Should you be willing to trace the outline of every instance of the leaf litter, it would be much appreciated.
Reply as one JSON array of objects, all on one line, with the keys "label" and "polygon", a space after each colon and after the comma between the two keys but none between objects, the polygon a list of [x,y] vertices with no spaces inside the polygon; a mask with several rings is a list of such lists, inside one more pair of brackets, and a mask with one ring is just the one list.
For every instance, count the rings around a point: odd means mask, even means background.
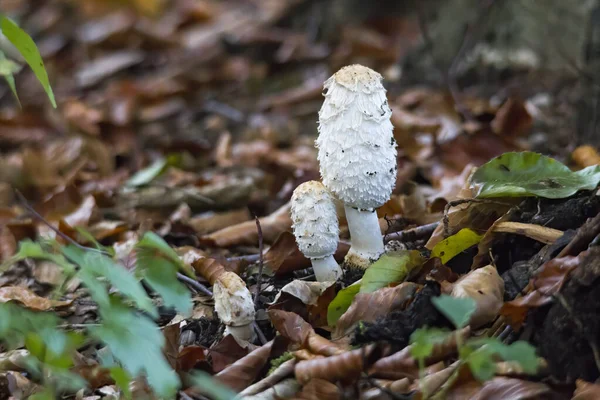
[{"label": "leaf litter", "polygon": [[[0,95],[0,397],[67,398],[76,394],[86,399],[129,397],[230,399],[236,393],[252,398],[340,399],[345,398],[471,398],[475,399],[594,398],[600,373],[600,286],[597,249],[600,211],[598,142],[564,144],[559,127],[548,123],[532,99],[550,86],[556,115],[574,108],[559,92],[565,76],[537,76],[523,85],[519,71],[507,71],[516,92],[507,91],[502,81],[478,82],[458,98],[443,85],[428,85],[397,72],[427,35],[417,15],[380,15],[372,20],[342,21],[335,36],[323,27],[331,12],[319,2],[296,0],[276,2],[193,1],[41,2],[21,0],[0,11],[15,20],[2,17],[4,36],[31,46],[28,32],[37,46],[22,60],[7,51],[0,61],[9,86]],[[348,271],[339,282],[315,282],[310,261],[299,252],[291,232],[290,197],[298,184],[320,178],[314,139],[324,80],[343,65],[366,64],[384,75],[398,150],[396,186],[389,201],[378,209],[379,227],[387,242],[387,252],[364,272]],[[246,301],[253,323],[237,326],[235,307],[223,308],[217,292]],[[348,223],[340,207],[340,241],[334,257],[342,265],[351,245]],[[243,326],[253,334],[246,341],[230,335]],[[546,148],[535,137],[542,130]],[[18,67],[25,61],[33,70]]]}]

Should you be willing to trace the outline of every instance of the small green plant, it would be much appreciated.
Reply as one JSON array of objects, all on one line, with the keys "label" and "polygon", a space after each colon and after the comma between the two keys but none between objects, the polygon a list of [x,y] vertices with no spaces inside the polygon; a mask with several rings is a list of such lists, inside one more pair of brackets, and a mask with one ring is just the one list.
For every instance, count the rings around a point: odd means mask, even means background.
[{"label": "small green plant", "polygon": [[[99,323],[89,325],[83,334],[67,333],[59,327],[64,323],[55,315],[48,312],[34,312],[12,303],[0,303],[0,341],[10,348],[26,347],[30,354],[27,360],[28,371],[46,388],[37,398],[53,398],[54,394],[75,391],[86,386],[86,382],[71,370],[75,352],[84,342],[103,343],[110,356],[101,357],[102,366],[107,368],[127,399],[129,395],[128,386],[130,379],[144,375],[160,399],[173,399],[181,383],[178,375],[169,365],[162,352],[166,340],[153,319],[158,317],[157,308],[140,283],[142,279],[158,294],[162,297],[165,304],[172,306],[183,315],[189,314],[192,305],[189,291],[176,279],[177,272],[182,269],[182,263],[177,255],[163,239],[151,232],[144,235],[135,247],[137,262],[134,274],[130,273],[114,259],[110,251],[102,247],[96,249],[79,247],[72,244],[63,247],[55,241],[36,242],[26,241],[21,243],[18,253],[4,265],[0,266],[0,272],[16,262],[26,259],[38,259],[51,261],[61,268],[65,282],[76,278],[88,289],[90,297],[98,306]],[[111,288],[117,289],[117,293],[110,293]]]},{"label": "small green plant", "polygon": [[[476,302],[470,298],[456,298],[446,295],[441,295],[431,300],[435,307],[450,320],[457,330],[453,332],[436,328],[426,328],[417,329],[410,337],[411,355],[418,360],[421,377],[425,374],[425,359],[432,355],[435,346],[446,342],[451,339],[451,335],[455,335],[459,358],[459,363],[467,365],[475,378],[481,381],[490,380],[496,373],[496,362],[499,358],[503,360],[516,362],[520,365],[524,372],[532,374],[536,372],[538,367],[538,360],[535,352],[535,348],[525,341],[519,341],[506,345],[496,338],[472,338],[463,342],[460,330],[468,325],[471,315],[476,311]],[[422,387],[424,400],[429,397]]]},{"label": "small green plant", "polygon": [[[45,91],[53,107],[56,108],[56,103],[51,85],[42,58],[36,45],[32,38],[14,22],[10,19],[4,16],[0,16],[0,24],[1,34],[15,47],[32,70]],[[18,64],[6,57],[5,53],[0,50],[0,75],[3,75],[20,106],[14,78],[14,73],[18,72],[21,68]]]}]

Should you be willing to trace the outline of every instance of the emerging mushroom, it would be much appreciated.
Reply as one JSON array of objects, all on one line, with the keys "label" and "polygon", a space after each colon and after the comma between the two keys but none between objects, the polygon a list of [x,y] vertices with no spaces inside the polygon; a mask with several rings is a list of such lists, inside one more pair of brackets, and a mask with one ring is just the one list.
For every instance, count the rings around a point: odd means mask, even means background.
[{"label": "emerging mushroom", "polygon": [[296,241],[301,252],[311,261],[317,281],[335,281],[342,275],[342,271],[333,256],[337,248],[339,237],[339,228],[334,199],[331,194],[322,183],[315,181],[309,181],[300,185],[294,190],[291,202],[291,214]]},{"label": "emerging mushroom", "polygon": [[247,288],[245,282],[236,274],[232,272],[226,271],[219,276],[214,283],[213,288],[213,292],[215,303],[215,310],[222,322],[226,325],[225,334],[231,333],[237,339],[241,341],[252,341],[254,334],[252,324],[255,319],[255,309],[251,294]]},{"label": "emerging mushroom", "polygon": [[382,78],[380,74],[359,64],[344,67],[327,80],[324,85],[324,102],[319,114],[319,135],[316,141],[321,176],[326,187],[344,203],[345,211],[351,237],[351,248],[345,260],[347,266],[366,268],[384,252],[384,246],[377,215],[375,210],[388,200],[395,185],[397,169],[397,145],[393,135],[393,127],[390,121],[391,112],[386,97],[386,91],[381,82]]}]

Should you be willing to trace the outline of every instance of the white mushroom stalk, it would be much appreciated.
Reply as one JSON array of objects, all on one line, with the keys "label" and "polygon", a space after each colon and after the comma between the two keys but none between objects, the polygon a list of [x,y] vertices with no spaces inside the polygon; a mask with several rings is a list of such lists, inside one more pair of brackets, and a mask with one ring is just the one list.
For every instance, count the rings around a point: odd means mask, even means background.
[{"label": "white mushroom stalk", "polygon": [[324,83],[325,99],[319,114],[319,135],[316,141],[321,176],[324,184],[332,193],[344,203],[351,239],[351,248],[345,260],[346,264],[352,267],[366,268],[384,252],[384,245],[378,221],[376,210],[388,200],[395,185],[397,169],[397,145],[393,135],[393,127],[390,121],[391,111],[386,98],[386,91],[381,82],[382,78],[380,74],[366,67],[359,65],[353,65],[342,68]]},{"label": "white mushroom stalk", "polygon": [[255,319],[255,309],[251,294],[247,288],[245,282],[236,274],[227,270],[221,274],[216,280],[213,286],[213,294],[215,302],[215,310],[222,322],[226,325],[225,334],[231,333],[234,338],[242,342],[248,342],[253,340],[254,334],[252,324]]},{"label": "white mushroom stalk", "polygon": [[317,281],[335,281],[342,275],[342,271],[333,256],[337,248],[339,239],[339,228],[334,199],[331,194],[322,183],[315,181],[309,181],[298,186],[294,191],[291,202],[291,214],[296,241],[301,252],[311,261]]}]

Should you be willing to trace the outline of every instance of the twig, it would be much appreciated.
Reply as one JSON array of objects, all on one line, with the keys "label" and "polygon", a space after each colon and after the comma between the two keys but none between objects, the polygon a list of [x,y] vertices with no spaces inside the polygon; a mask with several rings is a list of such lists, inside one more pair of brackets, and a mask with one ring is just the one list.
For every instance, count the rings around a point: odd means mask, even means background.
[{"label": "twig", "polygon": [[212,297],[213,293],[207,288],[203,285],[194,279],[191,278],[183,274],[178,272],[177,275],[178,280],[179,280],[187,284],[194,289],[208,296]]},{"label": "twig", "polygon": [[253,263],[260,260],[261,255],[259,254],[252,254],[248,255],[236,256],[227,258],[227,261],[242,261],[240,260],[246,261],[250,263]]},{"label": "twig", "polygon": [[467,120],[472,120],[473,117],[469,110],[463,105],[459,98],[459,88],[457,82],[457,72],[460,62],[469,50],[471,50],[478,39],[478,35],[474,33],[483,26],[486,26],[487,20],[495,0],[488,0],[482,3],[482,9],[477,19],[477,21],[469,26],[466,32],[459,50],[453,59],[448,70],[447,78],[448,86],[454,101],[457,111]]},{"label": "twig", "polygon": [[262,346],[268,342],[265,335],[264,334],[258,325],[258,324],[255,320],[253,323],[253,328]]},{"label": "twig", "polygon": [[259,305],[258,304],[259,295],[261,290],[261,284],[264,264],[263,259],[263,249],[264,245],[263,240],[263,234],[260,223],[259,219],[255,214],[255,220],[257,228],[259,245],[259,269],[257,278],[256,289],[254,299],[255,306]]},{"label": "twig", "polygon": [[405,241],[413,241],[430,237],[435,230],[439,224],[439,222],[436,222],[414,228],[392,233],[385,236],[385,241],[386,243],[392,240]]}]

